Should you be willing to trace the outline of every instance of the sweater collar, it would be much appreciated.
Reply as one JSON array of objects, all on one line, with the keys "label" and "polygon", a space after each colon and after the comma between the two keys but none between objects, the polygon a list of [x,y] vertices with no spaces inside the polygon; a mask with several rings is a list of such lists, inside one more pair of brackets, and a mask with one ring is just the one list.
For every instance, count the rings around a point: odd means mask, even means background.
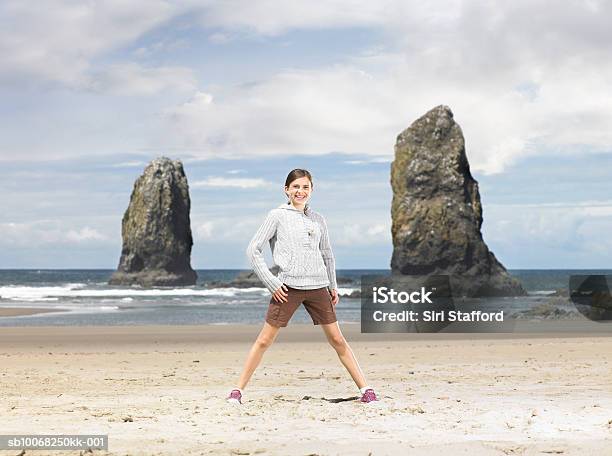
[{"label": "sweater collar", "polygon": [[[291,210],[297,212],[302,212],[294,207],[289,203],[284,203],[279,206],[280,210],[281,209]],[[304,212],[303,212],[305,215],[309,215],[310,211],[310,207],[307,203],[305,206]]]}]

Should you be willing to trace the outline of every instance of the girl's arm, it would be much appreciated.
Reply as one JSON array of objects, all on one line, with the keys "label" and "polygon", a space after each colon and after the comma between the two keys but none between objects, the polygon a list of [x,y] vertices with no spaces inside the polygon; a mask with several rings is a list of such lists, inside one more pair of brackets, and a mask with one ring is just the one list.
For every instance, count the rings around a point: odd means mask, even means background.
[{"label": "girl's arm", "polygon": [[259,278],[270,291],[272,294],[281,287],[282,283],[278,278],[271,273],[265,261],[263,253],[263,249],[266,243],[275,235],[278,221],[271,210],[268,214],[265,220],[253,237],[248,246],[246,252],[254,271]]},{"label": "girl's arm", "polygon": [[322,226],[322,230],[320,243],[319,247],[326,267],[328,277],[330,284],[329,286],[330,290],[337,289],[336,277],[335,264],[335,259],[333,254],[329,237],[327,225],[324,217],[321,216]]}]

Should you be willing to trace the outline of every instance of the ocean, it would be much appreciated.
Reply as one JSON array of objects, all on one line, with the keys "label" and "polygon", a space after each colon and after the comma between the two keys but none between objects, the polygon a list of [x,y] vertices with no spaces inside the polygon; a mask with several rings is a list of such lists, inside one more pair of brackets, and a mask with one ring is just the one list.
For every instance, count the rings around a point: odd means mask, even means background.
[{"label": "ocean", "polygon": [[[24,316],[0,317],[0,326],[42,326],[118,325],[255,324],[262,324],[271,296],[265,288],[235,288],[218,285],[230,283],[242,270],[198,270],[198,282],[194,287],[152,288],[109,286],[107,282],[114,270],[50,270],[46,269],[14,270],[0,270],[0,307],[25,307],[57,309],[62,311]],[[511,312],[527,310],[543,302],[547,295],[559,289],[567,289],[570,274],[611,274],[612,270],[509,270],[530,294],[525,297],[497,298],[483,298],[479,304],[482,308],[500,306]],[[336,271],[338,278],[342,280],[339,289],[341,300],[337,307],[337,313],[340,323],[360,323],[360,299],[347,297],[352,291],[360,290],[360,277],[367,274],[388,274],[388,270],[341,270]],[[301,306],[291,321],[297,323],[308,323],[312,320]]]}]

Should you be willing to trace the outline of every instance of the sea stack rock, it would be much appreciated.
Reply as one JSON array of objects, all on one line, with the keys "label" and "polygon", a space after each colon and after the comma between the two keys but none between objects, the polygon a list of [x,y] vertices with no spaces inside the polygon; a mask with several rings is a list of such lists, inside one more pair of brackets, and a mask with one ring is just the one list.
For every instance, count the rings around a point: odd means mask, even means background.
[{"label": "sea stack rock", "polygon": [[187,179],[180,161],[162,157],[154,160],[145,168],[144,172],[135,182],[128,207],[122,219],[122,237],[123,245],[118,269],[112,276],[108,284],[117,285],[125,285],[138,284],[142,286],[182,286],[195,284],[197,275],[190,265],[190,259],[193,242],[190,224],[190,199]]},{"label": "sea stack rock", "polygon": [[391,183],[393,192],[392,211],[392,225],[393,253],[391,263],[392,273],[404,275],[449,275],[453,296],[514,296],[527,294],[519,282],[511,276],[486,245],[482,237],[481,228],[483,219],[478,184],[471,175],[461,128],[453,119],[453,114],[447,106],[438,106],[426,113],[398,136],[395,148],[395,159],[391,166]]}]

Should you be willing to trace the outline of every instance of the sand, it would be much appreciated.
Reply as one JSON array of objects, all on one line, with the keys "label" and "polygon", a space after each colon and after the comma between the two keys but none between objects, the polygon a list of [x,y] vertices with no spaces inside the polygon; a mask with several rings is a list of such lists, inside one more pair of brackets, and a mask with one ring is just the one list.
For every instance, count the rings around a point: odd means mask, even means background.
[{"label": "sand", "polygon": [[[308,325],[292,325],[283,329],[247,388],[242,407],[230,406],[223,399],[239,374],[248,348],[260,327],[247,325],[104,327],[0,327],[1,434],[109,434],[109,451],[97,451],[93,454],[132,455],[258,454],[381,455],[387,454],[444,455],[450,454],[499,455],[587,454],[612,455],[612,339],[609,335],[491,334],[360,334],[357,324],[342,327],[371,384],[375,386],[383,401],[365,406],[354,400],[357,390],[318,328]],[[47,452],[27,450],[26,454],[79,454],[79,452]],[[350,399],[336,404],[328,399]],[[14,449],[0,454],[19,454]]]},{"label": "sand", "polygon": [[0,317],[10,317],[19,316],[32,315],[42,313],[57,312],[61,312],[61,309],[34,308],[12,307],[0,307]]}]

